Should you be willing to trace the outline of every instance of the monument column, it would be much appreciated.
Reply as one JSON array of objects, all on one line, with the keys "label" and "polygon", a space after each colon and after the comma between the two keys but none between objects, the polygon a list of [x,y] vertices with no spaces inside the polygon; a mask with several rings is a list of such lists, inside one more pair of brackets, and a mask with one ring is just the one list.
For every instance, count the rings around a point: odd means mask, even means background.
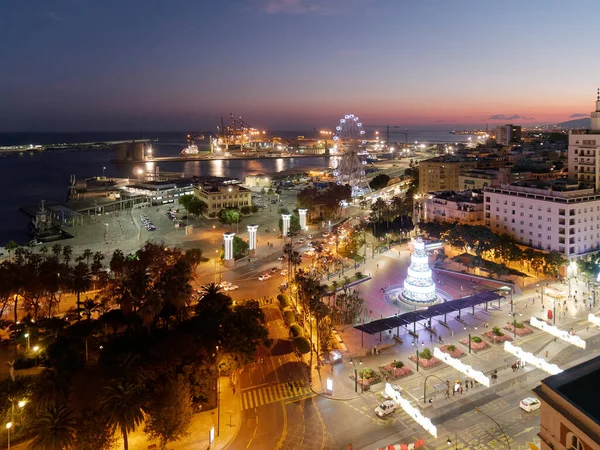
[{"label": "monument column", "polygon": [[306,231],[308,230],[307,223],[307,209],[298,209],[299,217],[300,227],[302,231]]},{"label": "monument column", "polygon": [[247,226],[248,232],[249,255],[249,256],[253,257],[256,256],[257,250],[257,233],[258,225],[249,225]]},{"label": "monument column", "polygon": [[291,214],[282,214],[282,234],[284,238],[285,239],[288,235],[290,224]]},{"label": "monument column", "polygon": [[224,265],[227,267],[233,267],[235,262],[233,252],[233,239],[236,234],[232,232],[228,232],[223,234],[224,240]]}]

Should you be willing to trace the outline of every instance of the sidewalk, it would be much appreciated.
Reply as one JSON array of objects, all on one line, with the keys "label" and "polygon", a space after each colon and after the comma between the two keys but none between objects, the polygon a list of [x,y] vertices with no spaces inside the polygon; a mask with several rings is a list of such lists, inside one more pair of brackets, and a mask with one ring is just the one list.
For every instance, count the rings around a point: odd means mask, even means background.
[{"label": "sidewalk", "polygon": [[[411,374],[390,382],[401,385],[413,403],[427,408],[439,403],[444,397],[443,391],[438,394],[434,404],[423,404],[423,392],[425,376],[434,375],[428,382],[428,393],[433,394],[435,390],[434,386],[448,380],[452,383],[456,380],[466,381],[465,375],[442,363],[430,368],[420,367],[416,372],[416,364],[409,359],[417,350],[421,351],[425,347],[433,348],[441,345],[428,331],[419,325],[416,330],[419,335],[418,341],[404,328],[400,328],[400,336],[386,332],[374,335],[363,334],[351,326],[339,327],[338,332],[345,349],[342,362],[332,366],[328,364],[322,367],[319,374],[313,370],[313,391],[334,400],[351,400],[361,395],[360,384],[356,393],[354,381],[350,377],[356,369],[371,368],[379,375],[379,367],[395,360],[401,361],[412,370]],[[517,358],[503,350],[503,344],[493,344],[485,338],[489,345],[487,349],[477,352],[468,353],[468,347],[458,342],[468,337],[469,333],[479,336],[497,326],[507,335],[511,337],[516,345],[521,345],[543,359],[547,350],[550,362],[569,346],[561,341],[554,342],[552,336],[532,327],[533,333],[523,337],[514,337],[513,333],[502,328],[513,320],[508,298],[501,301],[501,310],[490,308],[491,315],[477,308],[475,316],[464,310],[462,316],[465,325],[456,321],[453,315],[447,319],[451,329],[436,325],[437,331],[444,339],[444,345],[452,344],[465,353],[460,360],[489,375],[496,369],[498,377],[498,384],[520,377],[523,373],[535,369],[531,366],[513,372],[511,366]],[[585,319],[590,311],[586,308],[581,308],[570,315],[557,318],[556,325],[560,327],[576,326],[575,333],[584,339],[588,339],[598,334],[597,328],[573,325]],[[541,311],[539,299],[534,307],[527,303],[531,301],[531,293],[513,297],[513,311],[521,316],[516,319],[521,322],[528,320],[532,316],[543,318],[547,310]],[[480,387],[474,389],[464,390],[462,395],[457,394],[448,400],[443,400],[445,405],[457,399],[485,390]],[[547,342],[543,345],[529,343],[531,338],[547,335]],[[381,382],[371,386],[370,392],[377,393],[384,389],[385,378]],[[326,385],[326,378],[331,378],[333,382],[333,392],[327,392]],[[380,353],[373,355],[372,348],[378,349]],[[489,322],[489,328],[483,328],[484,322]]]}]

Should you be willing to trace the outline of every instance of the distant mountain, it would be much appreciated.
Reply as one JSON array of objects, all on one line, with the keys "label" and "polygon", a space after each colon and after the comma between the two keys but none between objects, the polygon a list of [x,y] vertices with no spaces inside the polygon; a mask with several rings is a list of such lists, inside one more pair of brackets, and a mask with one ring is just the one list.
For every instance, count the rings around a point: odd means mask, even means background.
[{"label": "distant mountain", "polygon": [[559,126],[563,128],[569,129],[574,128],[581,129],[579,128],[589,129],[591,126],[591,119],[589,118],[583,118],[579,119],[576,119],[567,121],[557,124]]}]

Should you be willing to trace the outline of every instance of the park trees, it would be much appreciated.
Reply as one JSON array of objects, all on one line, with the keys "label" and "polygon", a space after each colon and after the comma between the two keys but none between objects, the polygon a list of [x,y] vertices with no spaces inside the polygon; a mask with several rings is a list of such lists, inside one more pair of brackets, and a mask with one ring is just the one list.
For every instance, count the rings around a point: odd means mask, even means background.
[{"label": "park trees", "polygon": [[390,180],[389,176],[385,174],[379,174],[374,177],[369,183],[369,187],[373,190],[378,190],[383,188],[387,186]]},{"label": "park trees", "polygon": [[207,208],[207,204],[194,195],[183,195],[179,197],[179,204],[185,208],[187,212],[194,215],[198,217],[206,212]]}]

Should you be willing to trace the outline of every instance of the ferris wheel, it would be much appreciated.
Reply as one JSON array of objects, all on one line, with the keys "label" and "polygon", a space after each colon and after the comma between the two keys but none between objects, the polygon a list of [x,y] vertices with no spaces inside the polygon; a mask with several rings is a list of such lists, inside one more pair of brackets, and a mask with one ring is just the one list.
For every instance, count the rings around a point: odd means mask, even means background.
[{"label": "ferris wheel", "polygon": [[336,179],[336,183],[342,185],[349,185],[352,189],[352,193],[353,197],[362,195],[369,190],[366,180],[364,166],[367,162],[364,160],[365,132],[358,117],[350,114],[341,119],[334,135],[334,150],[337,155],[333,160],[334,172]]}]

